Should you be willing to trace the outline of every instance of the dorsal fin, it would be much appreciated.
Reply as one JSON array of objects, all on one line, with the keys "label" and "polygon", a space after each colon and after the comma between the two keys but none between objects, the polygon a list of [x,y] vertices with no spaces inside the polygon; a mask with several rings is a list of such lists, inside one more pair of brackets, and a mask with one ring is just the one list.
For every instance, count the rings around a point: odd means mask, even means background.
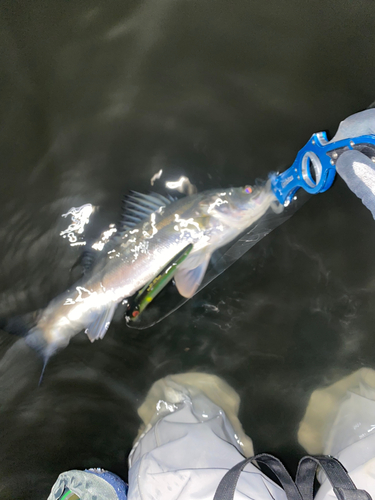
[{"label": "dorsal fin", "polygon": [[[117,228],[110,224],[109,228],[102,232],[97,241],[93,242],[89,242],[81,255],[73,266],[72,271],[79,265],[82,274],[86,274],[91,271],[95,263],[97,255],[105,246],[106,251],[118,244],[123,237],[125,232],[138,224],[160,208],[164,207],[178,199],[169,195],[166,197],[157,193],[143,194],[135,191],[131,191],[123,199],[122,203],[121,218]],[[114,229],[113,234],[107,234],[110,233]]]},{"label": "dorsal fin", "polygon": [[149,217],[154,212],[160,208],[168,205],[177,200],[170,195],[166,197],[160,194],[156,193],[145,194],[134,191],[130,191],[130,193],[123,198],[121,219],[119,231],[125,231],[133,228],[143,220]]},{"label": "dorsal fin", "polygon": [[[94,265],[97,255],[97,251],[92,249],[92,242],[91,245],[86,244],[86,246],[73,265],[70,270],[70,272],[73,277],[74,281],[77,281],[81,276],[86,274],[90,272]],[[77,269],[78,273],[74,271]]]}]

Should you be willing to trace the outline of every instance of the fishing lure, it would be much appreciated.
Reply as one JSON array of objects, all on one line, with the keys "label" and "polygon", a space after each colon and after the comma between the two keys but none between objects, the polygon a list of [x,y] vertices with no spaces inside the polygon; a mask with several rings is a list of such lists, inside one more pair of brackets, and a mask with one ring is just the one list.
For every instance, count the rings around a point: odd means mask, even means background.
[{"label": "fishing lure", "polygon": [[173,278],[179,266],[188,256],[193,248],[193,244],[189,244],[169,262],[156,278],[155,278],[137,293],[133,300],[129,301],[125,318],[128,320],[135,320],[145,309],[151,302],[165,287]]}]

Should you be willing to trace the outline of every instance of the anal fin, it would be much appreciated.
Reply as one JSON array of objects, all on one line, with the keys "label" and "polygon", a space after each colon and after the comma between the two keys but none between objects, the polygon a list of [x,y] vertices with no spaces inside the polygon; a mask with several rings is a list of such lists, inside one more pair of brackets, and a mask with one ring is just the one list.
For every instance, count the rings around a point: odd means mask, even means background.
[{"label": "anal fin", "polygon": [[89,326],[85,331],[87,335],[91,342],[93,342],[96,340],[104,338],[107,331],[111,322],[115,311],[118,304],[112,303],[103,311],[99,315]]}]

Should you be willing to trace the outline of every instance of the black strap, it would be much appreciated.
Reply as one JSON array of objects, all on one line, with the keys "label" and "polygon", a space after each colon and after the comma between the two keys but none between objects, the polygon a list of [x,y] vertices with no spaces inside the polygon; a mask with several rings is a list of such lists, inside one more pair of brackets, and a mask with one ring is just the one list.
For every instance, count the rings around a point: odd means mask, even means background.
[{"label": "black strap", "polygon": [[333,457],[327,456],[317,456],[315,457],[307,456],[302,458],[299,464],[296,476],[296,484],[304,500],[313,500],[313,488],[315,476],[318,466],[321,466],[332,486],[334,492],[339,500],[371,500],[371,496],[364,490],[358,490],[349,476],[346,470],[340,462]]},{"label": "black strap", "polygon": [[237,464],[224,475],[215,493],[214,500],[233,500],[238,481],[241,473],[247,465],[252,462],[258,462],[268,466],[276,476],[280,482],[286,494],[288,500],[313,500],[314,488],[314,479],[318,466],[321,466],[328,478],[332,486],[338,500],[372,500],[368,492],[364,490],[358,490],[349,476],[346,470],[340,462],[334,458],[329,456],[306,457],[302,458],[299,464],[296,477],[296,482],[294,482],[282,463],[276,458],[268,454],[260,454],[244,460]]},{"label": "black strap", "polygon": [[241,473],[247,464],[253,462],[258,462],[268,466],[279,480],[286,493],[288,500],[303,500],[297,487],[293,480],[279,459],[269,454],[260,454],[244,460],[237,464],[224,475],[215,493],[214,500],[233,500],[238,481]]}]

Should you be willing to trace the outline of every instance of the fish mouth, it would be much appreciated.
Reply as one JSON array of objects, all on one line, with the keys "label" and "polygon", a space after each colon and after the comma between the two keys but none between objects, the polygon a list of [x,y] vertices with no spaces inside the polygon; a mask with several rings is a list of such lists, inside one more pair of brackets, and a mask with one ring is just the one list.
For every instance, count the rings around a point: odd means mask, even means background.
[{"label": "fish mouth", "polygon": [[253,194],[251,198],[252,200],[256,200],[259,199],[260,195],[261,197],[262,191],[260,190],[258,190],[254,193]]},{"label": "fish mouth", "polygon": [[266,194],[262,189],[261,191],[260,189],[256,191],[251,198],[250,202],[254,202],[258,204],[262,203],[266,195]]}]

